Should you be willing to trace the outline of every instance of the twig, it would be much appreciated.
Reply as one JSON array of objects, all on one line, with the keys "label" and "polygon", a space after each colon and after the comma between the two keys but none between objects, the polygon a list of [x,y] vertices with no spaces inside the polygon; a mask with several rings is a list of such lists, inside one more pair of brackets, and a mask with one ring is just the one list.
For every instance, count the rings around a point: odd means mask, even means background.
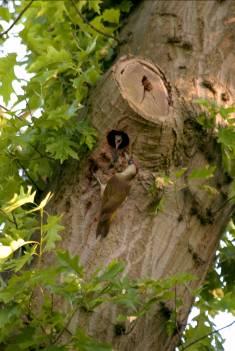
[{"label": "twig", "polygon": [[23,170],[26,175],[31,182],[39,192],[42,192],[42,188],[41,190],[39,187],[32,178],[26,169],[21,163],[18,159],[15,159],[16,163],[18,163],[18,164]]},{"label": "twig", "polygon": [[34,0],[31,0],[19,14],[10,26],[4,31],[0,33],[0,37],[2,37],[8,33],[15,25],[20,19],[27,10],[30,7]]},{"label": "twig", "polygon": [[16,229],[18,229],[18,224],[14,213],[12,211],[12,216]]},{"label": "twig", "polygon": [[219,332],[222,330],[227,328],[233,325],[234,323],[235,325],[235,319],[234,321],[223,327],[213,331],[193,341],[187,344],[181,348],[182,351],[188,348],[198,342],[208,337],[209,336]]},{"label": "twig", "polygon": [[79,10],[74,1],[75,0],[71,0],[71,2],[80,18],[82,19],[84,23],[85,23],[92,29],[98,33],[109,38],[111,38],[115,40],[118,44],[121,44],[120,40],[113,36],[113,35],[106,33],[105,33],[97,28],[88,21],[82,14]]},{"label": "twig", "polygon": [[51,314],[53,314],[54,304],[54,295],[55,294],[51,293]]},{"label": "twig", "polygon": [[26,98],[25,102],[26,100],[26,105],[27,107],[31,118],[33,118],[32,112],[30,107],[29,104],[28,100]]},{"label": "twig", "polygon": [[14,112],[13,112],[7,108],[0,104],[0,108],[1,108],[5,111],[11,115],[15,116],[16,118],[22,120],[20,121],[26,122],[29,127],[33,126],[27,121],[28,120],[22,118],[22,117],[18,115]]},{"label": "twig", "polygon": [[9,109],[0,104],[0,108],[1,108],[7,112],[11,112]]},{"label": "twig", "polygon": [[216,214],[216,213],[221,211],[227,203],[235,198],[235,194],[234,196],[232,196],[223,202],[221,206],[214,211],[213,210],[212,215]]},{"label": "twig", "polygon": [[71,337],[73,334],[70,330],[65,327],[65,330]]},{"label": "twig", "polygon": [[22,164],[16,157],[15,159],[15,155],[11,153],[8,150],[7,153],[10,154],[8,155],[12,157],[21,169],[23,169],[23,170],[25,174],[37,190],[37,191],[42,192],[42,188],[41,190],[38,185],[36,183],[32,178],[28,172]]},{"label": "twig", "polygon": [[[0,108],[1,108],[7,112],[8,113],[12,114],[17,118],[26,123],[28,127],[32,127],[34,125],[28,121],[10,110],[2,105],[0,103]],[[35,151],[42,157],[40,158],[44,158],[54,161],[56,160],[47,155],[42,153],[36,146],[29,142],[28,143],[34,150]],[[33,118],[33,116],[27,100],[26,101],[26,105],[29,111],[31,118]],[[16,130],[18,129],[14,126],[14,127]]]},{"label": "twig", "polygon": [[4,213],[6,212],[0,208],[0,212],[6,217],[9,222],[15,225],[16,225],[14,221],[10,219],[10,217],[6,214],[8,213]]},{"label": "twig", "polygon": [[71,321],[74,316],[78,311],[79,310],[79,306],[77,306],[71,314],[62,330],[61,331],[57,336],[52,343],[53,344],[55,344],[61,337],[65,331],[69,332],[68,327]]}]

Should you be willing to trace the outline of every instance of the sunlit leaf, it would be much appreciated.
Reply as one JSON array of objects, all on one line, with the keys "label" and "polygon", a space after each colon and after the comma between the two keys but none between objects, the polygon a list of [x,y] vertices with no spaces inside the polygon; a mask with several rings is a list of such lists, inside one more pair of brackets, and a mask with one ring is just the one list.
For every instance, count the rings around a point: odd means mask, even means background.
[{"label": "sunlit leaf", "polygon": [[10,20],[11,16],[10,12],[9,12],[8,8],[2,7],[0,9],[0,19],[4,20],[8,22]]},{"label": "sunlit leaf", "polygon": [[13,198],[8,202],[8,207],[7,205],[4,209],[3,207],[4,212],[9,213],[13,211],[17,208],[22,206],[28,203],[34,203],[34,200],[36,192],[35,190],[32,194],[32,188],[33,187],[29,186],[28,187],[27,193],[24,192],[24,188],[22,186],[20,189],[20,193],[19,195],[15,194]]},{"label": "sunlit leaf", "polygon": [[199,168],[192,171],[189,176],[189,179],[206,179],[210,178],[214,176],[214,173],[216,168],[215,166],[211,166],[207,165],[207,166],[203,168]]},{"label": "sunlit leaf", "polygon": [[108,9],[104,11],[102,16],[104,20],[112,23],[117,23],[115,24],[119,23],[120,11],[119,9]]},{"label": "sunlit leaf", "polygon": [[103,1],[104,0],[87,0],[89,8],[90,9],[94,10],[96,13],[100,14],[100,7]]},{"label": "sunlit leaf", "polygon": [[38,206],[27,212],[29,212],[29,213],[41,210],[44,208],[51,199],[53,196],[53,195],[50,191],[46,196],[41,202]]},{"label": "sunlit leaf", "polygon": [[10,98],[11,93],[13,92],[12,83],[15,78],[14,67],[16,63],[16,54],[12,53],[7,55],[8,56],[0,58],[0,94],[3,98],[5,103],[7,104]]},{"label": "sunlit leaf", "polygon": [[0,245],[0,260],[6,258],[21,247],[25,245],[35,243],[35,241],[25,241],[22,239],[17,239],[19,240],[15,240],[11,241],[9,245],[8,246],[4,245]]},{"label": "sunlit leaf", "polygon": [[46,67],[51,68],[51,65],[60,64],[58,63],[62,63],[61,70],[65,70],[71,67],[72,60],[70,55],[69,52],[64,49],[58,50],[54,47],[53,46],[49,46],[47,47],[47,51],[44,55],[43,51],[42,54],[38,56],[38,57],[31,65],[29,69],[29,73],[30,72],[40,71],[41,69]]}]

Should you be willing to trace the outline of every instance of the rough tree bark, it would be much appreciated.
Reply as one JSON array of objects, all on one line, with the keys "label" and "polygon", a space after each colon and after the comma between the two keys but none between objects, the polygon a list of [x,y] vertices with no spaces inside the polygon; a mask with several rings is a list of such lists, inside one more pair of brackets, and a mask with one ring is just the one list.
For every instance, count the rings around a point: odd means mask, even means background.
[{"label": "rough tree bark", "polygon": [[[195,275],[199,278],[176,292],[184,302],[177,315],[179,326],[185,325],[193,300],[190,291],[201,284],[212,262],[220,237],[231,215],[231,206],[228,202],[218,211],[225,199],[229,186],[229,178],[223,173],[220,151],[213,136],[204,133],[195,121],[197,112],[191,100],[198,97],[211,98],[222,104],[231,105],[235,91],[235,69],[234,65],[235,41],[235,29],[234,22],[235,4],[234,0],[218,1],[142,1],[130,18],[121,35],[123,42],[118,59],[91,94],[89,113],[92,122],[99,132],[99,144],[91,156],[80,165],[68,164],[63,174],[53,204],[54,210],[59,213],[63,212],[66,231],[62,244],[74,254],[78,254],[89,273],[115,259],[125,260],[126,264],[125,273],[134,278],[143,277],[162,278],[186,271]],[[118,211],[106,239],[96,239],[95,234],[100,206],[100,191],[91,172],[96,171],[104,182],[118,169],[110,168],[110,152],[106,142],[106,133],[112,129],[124,130],[129,136],[132,155],[139,165],[139,173],[134,181],[130,196]],[[169,337],[166,332],[163,317],[157,308],[147,317],[140,321],[129,335],[115,336],[112,324],[116,314],[116,308],[106,307],[99,310],[89,319],[88,332],[99,339],[112,342],[116,350],[127,351],[174,350],[179,338],[177,334]],[[187,182],[187,187],[177,191],[170,185],[164,189],[163,196],[164,202],[163,209],[154,216],[148,211],[152,200],[146,189],[158,175],[166,174],[171,177],[183,166],[189,169],[178,185]],[[219,194],[211,197],[199,187],[201,183],[187,180],[187,176],[192,170],[208,164],[216,165],[215,177],[208,183],[219,190]],[[143,77],[150,84],[144,89]],[[122,159],[118,167],[125,167]]]}]

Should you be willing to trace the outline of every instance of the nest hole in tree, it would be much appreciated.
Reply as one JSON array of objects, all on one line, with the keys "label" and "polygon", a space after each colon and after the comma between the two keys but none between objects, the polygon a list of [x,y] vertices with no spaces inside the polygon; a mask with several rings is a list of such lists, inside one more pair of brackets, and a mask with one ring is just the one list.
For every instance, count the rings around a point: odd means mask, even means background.
[{"label": "nest hole in tree", "polygon": [[129,144],[129,137],[127,133],[121,130],[112,130],[108,132],[107,137],[107,141],[109,145],[113,148],[115,148],[115,138],[118,136],[120,136],[122,141],[121,142],[118,148],[118,149],[122,149],[126,148]]}]

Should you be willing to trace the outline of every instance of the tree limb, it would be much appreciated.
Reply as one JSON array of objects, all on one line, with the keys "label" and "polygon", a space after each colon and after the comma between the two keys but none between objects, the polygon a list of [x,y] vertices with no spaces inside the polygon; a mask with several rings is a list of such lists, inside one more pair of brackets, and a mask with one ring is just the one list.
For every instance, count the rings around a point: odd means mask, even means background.
[{"label": "tree limb", "polygon": [[185,350],[191,346],[204,339],[211,335],[212,335],[221,331],[222,330],[227,328],[233,325],[234,323],[235,325],[235,319],[234,321],[223,327],[213,331],[193,341],[187,344],[181,348],[182,351]]},{"label": "tree limb", "polygon": [[92,29],[98,33],[109,38],[111,38],[115,40],[119,45],[120,43],[120,41],[114,36],[110,34],[106,33],[105,33],[94,26],[85,18],[79,10],[74,1],[75,0],[71,0],[71,2],[76,11],[79,16],[83,21],[85,23]]},{"label": "tree limb", "polygon": [[2,37],[7,34],[8,34],[8,33],[15,25],[20,19],[27,10],[30,7],[34,0],[31,0],[24,8],[19,14],[10,26],[4,31],[0,33],[0,37]]},{"label": "tree limb", "polygon": [[65,325],[63,328],[56,337],[52,343],[52,345],[57,343],[56,342],[61,338],[61,337],[66,330],[70,335],[71,333],[68,328],[69,325],[71,321],[74,316],[78,311],[80,306],[76,306],[76,307],[72,312]]}]

